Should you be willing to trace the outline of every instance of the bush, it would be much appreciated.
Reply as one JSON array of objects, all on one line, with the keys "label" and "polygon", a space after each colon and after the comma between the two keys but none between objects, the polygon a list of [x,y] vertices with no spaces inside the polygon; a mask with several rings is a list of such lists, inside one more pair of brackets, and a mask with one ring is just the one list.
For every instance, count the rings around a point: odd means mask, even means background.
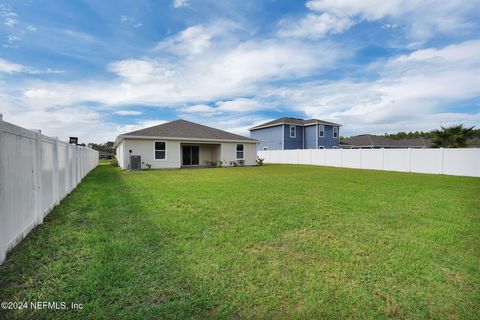
[{"label": "bush", "polygon": [[245,165],[245,161],[243,160],[238,160],[238,165],[240,166],[244,166]]},{"label": "bush", "polygon": [[261,158],[257,156],[257,157],[256,161],[258,166],[262,166],[264,162],[264,158]]},{"label": "bush", "polygon": [[118,160],[116,158],[112,158],[111,163],[111,165],[115,167],[119,167]]}]

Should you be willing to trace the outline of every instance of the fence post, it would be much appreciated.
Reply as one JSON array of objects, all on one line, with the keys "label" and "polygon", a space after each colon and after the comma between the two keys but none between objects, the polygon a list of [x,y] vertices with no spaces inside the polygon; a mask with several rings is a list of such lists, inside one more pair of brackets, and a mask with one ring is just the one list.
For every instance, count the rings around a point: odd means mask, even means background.
[{"label": "fence post", "polygon": [[53,181],[52,185],[53,189],[53,196],[55,205],[58,205],[60,201],[59,190],[59,154],[58,141],[58,137],[55,137],[55,140],[53,146]]},{"label": "fence post", "polygon": [[411,148],[408,148],[408,172],[411,172]]},{"label": "fence post", "polygon": [[343,149],[340,149],[340,159],[341,157],[340,162],[340,167],[343,167]]},{"label": "fence post", "polygon": [[64,180],[65,186],[65,194],[62,196],[66,196],[69,192],[69,177],[70,173],[69,154],[69,144],[65,144],[65,182]]},{"label": "fence post", "polygon": [[382,170],[385,170],[385,158],[384,156],[385,150],[382,146]]},{"label": "fence post", "polygon": [[443,147],[439,148],[441,149],[441,174],[444,174],[444,149]]},{"label": "fence post", "polygon": [[36,224],[41,224],[43,221],[42,196],[41,191],[42,193],[42,136],[40,130],[31,130],[35,132],[34,162],[34,209],[35,207],[34,214],[34,220]]}]

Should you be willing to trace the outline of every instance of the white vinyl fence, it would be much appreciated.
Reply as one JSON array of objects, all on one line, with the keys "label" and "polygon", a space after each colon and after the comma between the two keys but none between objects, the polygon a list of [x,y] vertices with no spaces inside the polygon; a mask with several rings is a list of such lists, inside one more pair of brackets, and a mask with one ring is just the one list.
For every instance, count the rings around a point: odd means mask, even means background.
[{"label": "white vinyl fence", "polygon": [[37,225],[42,223],[44,218],[50,211],[56,205],[77,186],[85,175],[98,165],[98,152],[89,148],[69,144],[43,135],[38,131],[31,131],[3,121],[0,113],[0,264],[4,261],[7,252],[19,242]]},{"label": "white vinyl fence", "polygon": [[265,163],[302,164],[351,168],[409,172],[439,174],[467,176],[480,177],[480,149],[476,148],[448,149],[440,148],[438,149],[319,149],[258,151],[258,156],[265,159]]}]

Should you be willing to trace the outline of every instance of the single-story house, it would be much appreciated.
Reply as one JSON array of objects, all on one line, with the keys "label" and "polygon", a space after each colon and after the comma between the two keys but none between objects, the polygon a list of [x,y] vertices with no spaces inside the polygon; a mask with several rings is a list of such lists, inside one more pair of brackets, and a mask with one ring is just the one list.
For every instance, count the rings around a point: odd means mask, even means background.
[{"label": "single-story house", "polygon": [[367,134],[362,134],[364,135],[359,135],[345,138],[341,145],[340,144],[341,148],[369,148],[373,149],[380,148],[428,148],[432,147],[431,139],[427,139],[422,137],[418,138],[408,139],[392,139],[384,136],[380,136]]},{"label": "single-story house", "polygon": [[114,155],[114,154],[99,150],[98,152],[99,154],[99,158],[100,160],[107,159],[112,159]]},{"label": "single-story house", "polygon": [[223,165],[227,166],[236,164],[255,165],[257,157],[256,148],[257,140],[184,120],[181,119],[143,129],[119,135],[115,140],[116,153],[119,165],[122,169],[158,169],[205,166],[211,161],[223,161]]}]

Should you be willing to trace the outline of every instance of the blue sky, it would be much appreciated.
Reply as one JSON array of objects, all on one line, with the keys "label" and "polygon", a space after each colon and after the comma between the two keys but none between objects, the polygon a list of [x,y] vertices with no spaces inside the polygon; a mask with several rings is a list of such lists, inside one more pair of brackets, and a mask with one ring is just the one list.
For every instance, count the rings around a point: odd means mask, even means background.
[{"label": "blue sky", "polygon": [[118,134],[175,119],[182,118],[246,135],[248,127],[282,116],[317,118],[342,123],[341,135],[435,129],[442,125],[465,124],[479,126],[480,119],[480,1],[384,0],[322,0],[302,1],[280,0],[251,1],[177,0],[149,1],[0,1],[0,110],[5,120],[29,128],[40,128],[46,134],[65,138],[76,134],[83,142],[112,140]]}]

